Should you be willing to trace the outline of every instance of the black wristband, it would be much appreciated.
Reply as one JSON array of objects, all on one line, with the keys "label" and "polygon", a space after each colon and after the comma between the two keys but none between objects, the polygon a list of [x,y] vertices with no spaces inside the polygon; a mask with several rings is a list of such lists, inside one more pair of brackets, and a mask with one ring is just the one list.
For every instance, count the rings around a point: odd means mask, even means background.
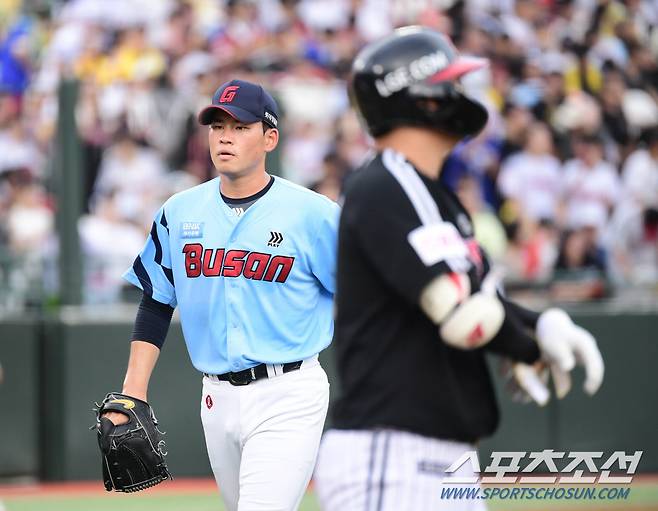
[{"label": "black wristband", "polygon": [[514,302],[512,302],[504,298],[501,298],[505,306],[506,313],[511,314],[518,318],[525,327],[535,331],[540,314],[532,310],[523,307]]},{"label": "black wristband", "polygon": [[537,361],[540,357],[540,350],[535,340],[528,334],[527,327],[516,314],[515,310],[512,309],[509,301],[502,301],[505,311],[505,318],[500,330],[492,340],[484,347],[489,351],[508,357],[515,361],[531,364]]},{"label": "black wristband", "polygon": [[144,293],[142,299],[139,305],[135,321],[131,340],[136,340],[148,342],[153,344],[159,348],[163,346],[169,327],[174,310],[171,306],[158,302]]}]

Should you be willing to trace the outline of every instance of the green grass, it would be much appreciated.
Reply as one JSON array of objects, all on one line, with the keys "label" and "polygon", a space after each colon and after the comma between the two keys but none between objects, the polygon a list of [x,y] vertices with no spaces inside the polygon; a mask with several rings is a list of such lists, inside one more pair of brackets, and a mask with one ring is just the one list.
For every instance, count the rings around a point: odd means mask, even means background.
[{"label": "green grass", "polygon": [[[146,494],[142,495],[129,495],[109,494],[104,496],[65,497],[61,496],[51,497],[26,497],[8,498],[0,501],[4,503],[5,511],[163,511],[226,511],[219,494],[209,495],[164,495],[150,496]],[[321,511],[314,497],[309,494],[304,497],[300,511]]]},{"label": "green grass", "polygon": [[[548,510],[572,509],[576,508],[586,511],[602,510],[609,511],[621,511],[631,510],[635,508],[658,510],[658,484],[633,484],[630,489],[629,498],[625,500],[559,500],[555,499],[547,500],[503,500],[495,499],[487,503],[489,511],[517,511]],[[597,490],[604,486],[596,485]]]},{"label": "green grass", "polygon": [[[177,511],[226,511],[218,494],[201,493],[197,494],[167,494],[151,495],[147,493],[127,495],[113,493],[100,496],[79,495],[65,496],[46,496],[0,498],[0,502],[4,503],[4,509],[0,506],[1,511]],[[606,501],[600,500],[516,500],[494,500],[487,502],[488,510],[493,511],[519,511],[575,509],[586,511],[623,511],[637,509],[646,510],[653,509],[658,510],[658,484],[634,484],[631,489],[629,500]],[[305,496],[299,511],[320,511],[319,505],[311,492]]]}]

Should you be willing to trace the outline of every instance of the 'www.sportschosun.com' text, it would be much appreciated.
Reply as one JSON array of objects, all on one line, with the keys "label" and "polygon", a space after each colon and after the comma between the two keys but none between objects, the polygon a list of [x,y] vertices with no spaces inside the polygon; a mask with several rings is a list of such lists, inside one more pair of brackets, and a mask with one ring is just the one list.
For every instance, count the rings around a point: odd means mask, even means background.
[{"label": "'www.sportschosun.com' text", "polygon": [[615,487],[605,488],[566,488],[560,487],[506,488],[490,487],[486,488],[468,487],[442,487],[441,492],[441,498],[447,500],[458,500],[462,499],[473,500],[488,500],[492,499],[513,500],[627,500],[630,495],[631,488],[619,488]]}]

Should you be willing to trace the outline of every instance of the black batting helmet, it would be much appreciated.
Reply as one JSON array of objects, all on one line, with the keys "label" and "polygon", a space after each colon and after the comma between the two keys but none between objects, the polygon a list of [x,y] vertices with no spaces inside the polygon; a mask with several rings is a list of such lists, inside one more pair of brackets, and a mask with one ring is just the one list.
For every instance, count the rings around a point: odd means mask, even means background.
[{"label": "black batting helmet", "polygon": [[[458,79],[466,73],[487,66],[487,61],[483,59],[460,57],[449,39],[437,31],[418,26],[408,26],[396,30],[389,36],[362,49],[353,62],[350,89],[350,94],[371,135],[377,137],[398,126],[412,125],[432,128],[448,134],[463,137],[476,134],[486,125],[488,114],[484,106],[462,94]],[[427,102],[428,98],[437,102]]]}]

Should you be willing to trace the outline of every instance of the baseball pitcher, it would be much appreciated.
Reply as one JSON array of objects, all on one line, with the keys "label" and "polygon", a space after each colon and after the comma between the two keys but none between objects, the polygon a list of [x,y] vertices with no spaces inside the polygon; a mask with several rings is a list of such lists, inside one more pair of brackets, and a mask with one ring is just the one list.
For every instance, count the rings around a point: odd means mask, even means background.
[{"label": "baseball pitcher", "polygon": [[[144,291],[137,316],[128,368],[121,395],[110,394],[99,411],[99,439],[106,466],[105,476],[107,489],[122,489],[131,475],[121,470],[121,449],[154,414],[145,408],[140,417],[123,408],[127,401],[146,406],[148,382],[163,344],[174,307],[178,307],[187,348],[193,365],[203,376],[203,392],[200,400],[202,420],[210,463],[227,509],[243,511],[297,510],[312,473],[328,405],[329,387],[326,375],[318,362],[318,353],[328,346],[333,336],[333,301],[339,207],[327,198],[265,172],[266,154],[276,148],[279,138],[279,113],[274,99],[259,85],[234,79],[218,88],[209,106],[199,113],[199,123],[208,126],[209,148],[219,177],[171,197],[156,214],[147,243],[124,278]],[[168,473],[158,458],[154,472],[143,477],[148,480],[167,478]],[[149,438],[159,440],[156,427]]]}]

